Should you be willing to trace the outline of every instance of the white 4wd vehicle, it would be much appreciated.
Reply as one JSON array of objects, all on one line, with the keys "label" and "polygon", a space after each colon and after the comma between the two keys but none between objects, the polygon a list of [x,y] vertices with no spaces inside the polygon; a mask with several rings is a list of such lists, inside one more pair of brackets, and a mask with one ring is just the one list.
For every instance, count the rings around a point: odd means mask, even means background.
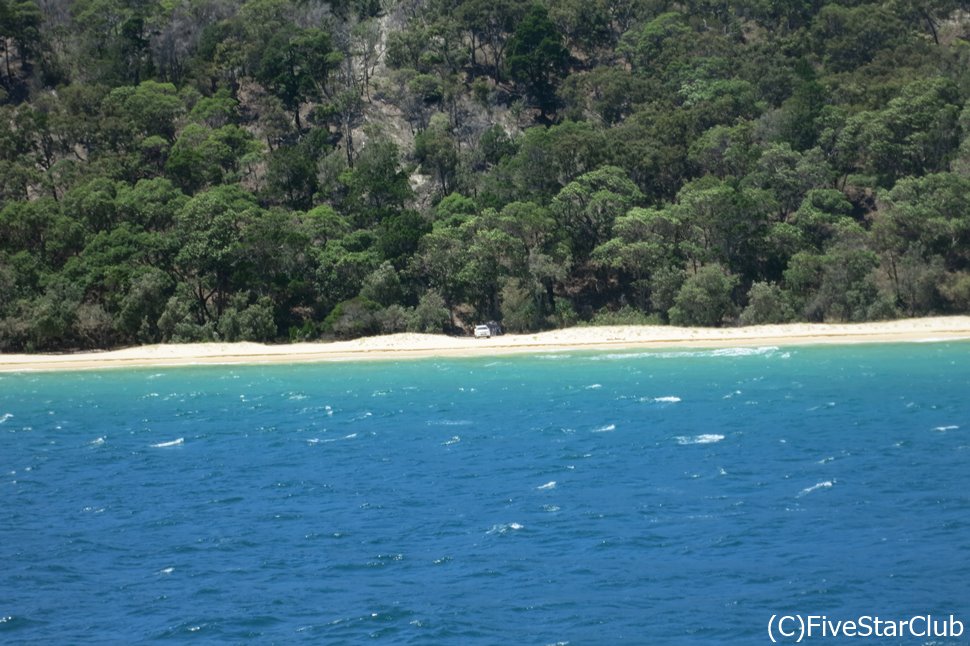
[{"label": "white 4wd vehicle", "polygon": [[476,326],[474,330],[474,338],[490,338],[492,334],[491,329],[488,325],[482,324]]}]

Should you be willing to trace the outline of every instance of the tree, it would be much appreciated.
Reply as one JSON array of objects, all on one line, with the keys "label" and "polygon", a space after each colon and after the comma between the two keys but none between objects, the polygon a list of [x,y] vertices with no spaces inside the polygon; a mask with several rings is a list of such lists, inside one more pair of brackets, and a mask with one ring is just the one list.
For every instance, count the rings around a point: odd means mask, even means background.
[{"label": "tree", "polygon": [[764,259],[763,247],[771,214],[777,210],[777,203],[768,192],[761,189],[737,188],[728,183],[708,177],[686,184],[678,195],[678,208],[689,232],[688,239],[682,246],[694,267],[710,263],[723,263],[737,274],[749,278],[758,275]]},{"label": "tree", "polygon": [[770,191],[778,202],[781,217],[786,217],[798,208],[809,190],[822,188],[831,185],[833,177],[821,151],[816,149],[802,153],[795,152],[787,143],[770,145],[763,150],[752,171],[744,179],[744,184]]},{"label": "tree", "polygon": [[305,102],[321,97],[330,72],[338,65],[342,58],[340,54],[333,52],[329,33],[319,29],[305,29],[278,33],[267,43],[261,55],[257,78],[279,98],[286,109],[292,113],[298,131],[303,129],[299,110]]},{"label": "tree", "polygon": [[[622,272],[619,282],[632,288],[637,305],[643,310],[648,310],[656,276],[664,273],[667,268],[682,265],[684,260],[680,247],[686,228],[674,208],[659,209],[632,208],[625,216],[617,218],[613,230],[615,237],[597,247],[592,254],[593,262]],[[673,303],[669,302],[665,307],[658,307],[664,316]],[[666,299],[658,296],[659,300],[666,303]]]},{"label": "tree", "polygon": [[944,259],[946,269],[951,271],[970,269],[970,179],[949,173],[940,173],[918,178],[909,178],[899,181],[892,190],[885,194],[885,207],[880,213],[874,230],[885,234],[883,248],[898,253],[910,247],[919,247],[927,257],[939,256]]},{"label": "tree", "polygon": [[537,307],[535,298],[519,279],[512,278],[505,283],[501,290],[501,307],[502,323],[507,330],[514,332],[525,332],[538,329],[542,322],[540,311]]},{"label": "tree", "polygon": [[11,86],[14,76],[11,66],[11,51],[16,46],[22,71],[28,66],[29,59],[35,52],[40,40],[40,26],[43,19],[42,13],[40,8],[35,0],[1,0],[0,5],[0,47],[3,51],[4,59],[5,85]]},{"label": "tree", "polygon": [[526,91],[539,111],[541,120],[546,120],[548,114],[557,107],[556,89],[566,72],[569,62],[569,53],[562,44],[562,37],[543,6],[535,4],[528,11],[516,28],[508,45],[506,64],[510,77],[523,85]]},{"label": "tree", "polygon": [[748,292],[748,304],[740,314],[740,325],[756,325],[786,323],[791,321],[796,317],[783,290],[776,284],[761,282],[755,282]]},{"label": "tree", "polygon": [[662,71],[686,53],[689,49],[689,41],[691,30],[682,13],[676,12],[665,12],[644,23],[639,27],[624,34],[617,49],[627,60],[634,70],[660,75]]},{"label": "tree", "polygon": [[176,235],[180,248],[174,259],[174,268],[181,280],[190,285],[194,299],[194,316],[199,325],[218,320],[226,306],[233,276],[246,261],[247,256],[241,245],[241,233],[246,221],[259,217],[259,210],[251,195],[236,186],[220,186],[194,196],[176,214]]},{"label": "tree", "polygon": [[402,170],[399,158],[399,150],[396,144],[386,139],[376,139],[365,146],[352,169],[348,169],[341,177],[341,181],[347,188],[346,206],[357,214],[360,224],[367,226],[383,218],[389,211],[402,209],[412,193],[407,174]]},{"label": "tree", "polygon": [[817,293],[807,306],[807,315],[824,320],[835,319],[842,321],[864,321],[870,318],[870,310],[877,301],[878,289],[874,281],[873,272],[878,265],[878,257],[867,246],[867,233],[854,223],[839,228],[834,241],[819,260],[820,280]]},{"label": "tree", "polygon": [[733,314],[735,308],[731,297],[732,291],[737,284],[737,278],[727,273],[718,265],[706,265],[688,278],[677,293],[673,306],[669,311],[670,321],[672,325],[715,327],[720,326],[726,317]]},{"label": "tree", "polygon": [[426,174],[433,174],[436,179],[442,194],[448,194],[456,189],[458,165],[459,160],[457,143],[454,138],[446,115],[440,113],[433,115],[427,129],[417,134],[415,138],[415,156],[421,164],[422,171]]},{"label": "tree", "polygon": [[441,333],[451,324],[451,315],[442,296],[432,289],[422,295],[408,322],[409,331],[425,333]]},{"label": "tree", "polygon": [[605,166],[594,171],[588,172],[566,185],[553,199],[551,207],[557,221],[569,235],[573,254],[576,258],[585,258],[600,243],[610,237],[614,221],[644,198],[639,190],[622,169],[611,166]]},{"label": "tree", "polygon": [[106,117],[117,118],[120,129],[117,134],[119,146],[125,147],[130,144],[124,139],[132,137],[140,138],[155,135],[161,136],[170,142],[175,140],[175,121],[184,108],[174,85],[148,80],[136,86],[122,86],[111,91],[102,104],[102,109]]},{"label": "tree", "polygon": [[526,5],[520,0],[467,0],[458,6],[455,14],[459,24],[471,34],[471,61],[473,66],[477,64],[477,53],[482,52],[482,64],[489,67],[496,81],[502,81],[502,67],[501,63],[508,41],[508,36],[513,32],[525,13]]},{"label": "tree", "polygon": [[898,17],[887,7],[870,4],[846,7],[836,3],[830,3],[823,6],[813,20],[811,35],[816,52],[822,56],[828,68],[834,71],[848,71],[869,62],[879,50],[897,45],[903,39],[904,29]]}]

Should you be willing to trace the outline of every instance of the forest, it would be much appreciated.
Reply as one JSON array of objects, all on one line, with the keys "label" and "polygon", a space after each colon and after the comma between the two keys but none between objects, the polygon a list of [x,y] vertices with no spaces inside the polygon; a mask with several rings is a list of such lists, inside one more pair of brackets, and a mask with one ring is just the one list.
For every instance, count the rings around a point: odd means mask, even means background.
[{"label": "forest", "polygon": [[970,312],[970,0],[683,0],[0,0],[0,351],[38,352],[205,340],[274,342],[340,338],[407,331],[464,334],[476,323],[495,319],[513,333],[587,324],[747,325],[796,321],[861,321]]}]

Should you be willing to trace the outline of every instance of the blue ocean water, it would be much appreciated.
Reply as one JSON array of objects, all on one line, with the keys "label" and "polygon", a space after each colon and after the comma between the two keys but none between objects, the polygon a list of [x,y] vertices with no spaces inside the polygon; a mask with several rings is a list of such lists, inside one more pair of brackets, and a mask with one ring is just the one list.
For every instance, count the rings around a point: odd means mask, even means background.
[{"label": "blue ocean water", "polygon": [[766,625],[772,613],[812,613],[847,619],[864,614],[901,619],[921,612],[970,618],[970,346],[966,343],[556,354],[506,358],[0,375],[0,643],[124,643],[151,641],[449,644],[767,643]]}]

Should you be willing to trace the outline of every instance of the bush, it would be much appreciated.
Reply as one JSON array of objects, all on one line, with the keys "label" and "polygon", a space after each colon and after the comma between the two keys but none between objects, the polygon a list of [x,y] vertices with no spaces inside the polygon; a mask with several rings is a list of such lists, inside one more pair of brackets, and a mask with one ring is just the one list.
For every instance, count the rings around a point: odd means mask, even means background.
[{"label": "bush", "polygon": [[169,298],[163,311],[158,320],[157,326],[163,342],[183,343],[188,342],[197,342],[207,340],[208,336],[206,330],[195,321],[191,309],[190,303],[183,295],[177,294]]},{"label": "bush", "polygon": [[661,325],[662,323],[659,316],[646,313],[632,306],[626,305],[617,310],[612,311],[605,309],[598,311],[587,324],[590,326],[610,326],[633,325]]},{"label": "bush", "polygon": [[578,324],[579,318],[571,301],[565,298],[559,297],[555,297],[554,302],[554,312],[549,318],[552,325],[561,328],[569,327]]},{"label": "bush", "polygon": [[429,290],[421,298],[418,305],[411,313],[407,327],[408,331],[424,333],[439,333],[444,332],[451,322],[451,316],[443,298],[439,293],[433,290]]},{"label": "bush", "polygon": [[379,324],[381,333],[386,334],[392,334],[406,331],[411,314],[410,310],[400,305],[394,304],[377,313],[377,317]]},{"label": "bush", "polygon": [[725,317],[733,313],[734,307],[730,294],[737,283],[737,278],[725,273],[719,265],[709,265],[702,268],[695,274],[687,279],[676,295],[674,306],[669,310],[670,321],[673,325],[715,327],[721,325]]},{"label": "bush", "polygon": [[381,308],[378,304],[361,297],[339,303],[326,318],[323,323],[324,331],[341,338],[354,338],[377,334],[380,330],[380,325],[377,314]]},{"label": "bush", "polygon": [[522,281],[513,278],[508,280],[502,288],[500,296],[501,304],[502,323],[506,329],[512,332],[523,332],[535,330],[539,327],[538,323],[539,313],[532,295],[529,290],[522,286]]},{"label": "bush", "polygon": [[277,329],[273,314],[272,304],[269,298],[264,297],[254,304],[247,305],[248,296],[242,295],[236,295],[233,299],[232,306],[225,311],[220,318],[216,328],[222,340],[231,342],[244,341],[271,341],[277,336]]},{"label": "bush", "polygon": [[790,322],[795,318],[794,311],[782,289],[775,284],[762,282],[758,282],[753,284],[748,293],[748,305],[741,314],[740,319],[741,325],[755,325],[785,323]]}]

